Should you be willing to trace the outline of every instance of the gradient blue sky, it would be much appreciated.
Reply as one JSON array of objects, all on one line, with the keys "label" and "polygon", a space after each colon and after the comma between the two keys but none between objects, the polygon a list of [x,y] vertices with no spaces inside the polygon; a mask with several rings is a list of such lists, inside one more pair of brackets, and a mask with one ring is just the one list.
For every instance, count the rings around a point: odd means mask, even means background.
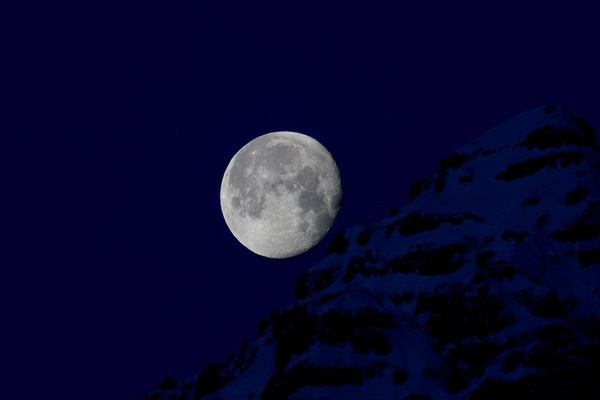
[{"label": "gradient blue sky", "polygon": [[[587,118],[597,129],[600,125],[600,6],[594,1],[380,2],[360,5],[293,2],[256,3],[172,1],[154,4],[91,5],[87,2],[23,6],[2,12],[1,96],[9,102],[0,112],[3,187],[2,250],[0,257],[0,360],[4,398],[139,399],[168,373],[183,377],[199,372],[207,363],[223,360],[256,334],[256,325],[272,308],[293,303],[296,278],[322,258],[328,241],[345,227],[388,216],[390,209],[408,202],[408,189],[415,180],[435,172],[438,160],[493,126],[527,109],[559,101]],[[269,260],[247,251],[228,231],[219,207],[220,179],[232,155],[251,139],[274,130],[293,130],[313,136],[329,149],[341,169],[345,200],[339,218],[322,244],[306,254],[287,260]]]}]

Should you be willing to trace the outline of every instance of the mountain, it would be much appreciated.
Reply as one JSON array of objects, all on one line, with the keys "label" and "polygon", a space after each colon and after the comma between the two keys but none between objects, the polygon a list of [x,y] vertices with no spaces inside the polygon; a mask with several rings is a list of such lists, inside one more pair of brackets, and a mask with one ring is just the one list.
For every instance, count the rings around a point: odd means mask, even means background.
[{"label": "mountain", "polygon": [[279,400],[284,399],[408,399],[600,399],[600,386],[595,382],[600,374],[600,157],[597,134],[586,121],[560,105],[550,105],[521,113],[440,160],[437,174],[418,181],[410,189],[412,201],[389,217],[378,222],[346,229],[332,240],[325,258],[297,280],[296,303],[272,311],[258,326],[258,336],[223,363],[208,365],[199,375],[179,381],[169,376],[143,399]]}]

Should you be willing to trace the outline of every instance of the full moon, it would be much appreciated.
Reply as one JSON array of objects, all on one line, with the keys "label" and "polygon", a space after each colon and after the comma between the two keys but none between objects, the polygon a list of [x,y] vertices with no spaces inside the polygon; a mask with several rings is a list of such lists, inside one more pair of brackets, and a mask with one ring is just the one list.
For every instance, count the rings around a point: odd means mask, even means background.
[{"label": "full moon", "polygon": [[288,131],[279,131],[265,134],[251,141],[235,154],[225,171],[221,185],[220,202],[225,221],[234,236],[248,249],[264,257],[281,259],[295,256],[315,247],[325,236],[336,219],[342,203],[342,186],[338,167],[328,150],[316,140],[306,135]]}]

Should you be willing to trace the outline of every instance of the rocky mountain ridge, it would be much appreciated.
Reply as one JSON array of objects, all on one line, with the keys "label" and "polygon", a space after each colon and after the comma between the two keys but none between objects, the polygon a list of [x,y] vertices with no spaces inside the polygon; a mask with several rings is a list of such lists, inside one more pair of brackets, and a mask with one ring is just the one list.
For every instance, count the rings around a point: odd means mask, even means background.
[{"label": "rocky mountain ridge", "polygon": [[387,219],[347,229],[332,240],[325,258],[297,280],[297,303],[274,310],[259,324],[257,338],[223,363],[208,366],[196,376],[179,381],[169,376],[143,399],[375,399],[437,399],[600,398],[600,389],[593,383],[600,372],[600,156],[597,133],[584,120],[560,105],[549,105],[523,113],[495,127],[440,161],[436,175],[419,180],[411,188],[412,201]]}]

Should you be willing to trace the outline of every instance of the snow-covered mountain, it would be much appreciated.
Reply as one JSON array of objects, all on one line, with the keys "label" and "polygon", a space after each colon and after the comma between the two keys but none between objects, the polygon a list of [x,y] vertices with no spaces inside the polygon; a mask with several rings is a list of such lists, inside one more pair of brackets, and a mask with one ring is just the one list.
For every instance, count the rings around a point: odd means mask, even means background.
[{"label": "snow-covered mountain", "polygon": [[327,257],[298,279],[296,303],[273,311],[259,325],[258,337],[222,364],[212,364],[195,376],[181,381],[168,377],[144,399],[225,399],[229,400],[342,399],[588,399],[600,398],[600,239],[600,154],[597,135],[585,121],[560,105],[550,105],[522,113],[463,146],[439,162],[437,174],[414,183],[411,189],[412,201],[388,219],[347,229],[331,241]]}]

